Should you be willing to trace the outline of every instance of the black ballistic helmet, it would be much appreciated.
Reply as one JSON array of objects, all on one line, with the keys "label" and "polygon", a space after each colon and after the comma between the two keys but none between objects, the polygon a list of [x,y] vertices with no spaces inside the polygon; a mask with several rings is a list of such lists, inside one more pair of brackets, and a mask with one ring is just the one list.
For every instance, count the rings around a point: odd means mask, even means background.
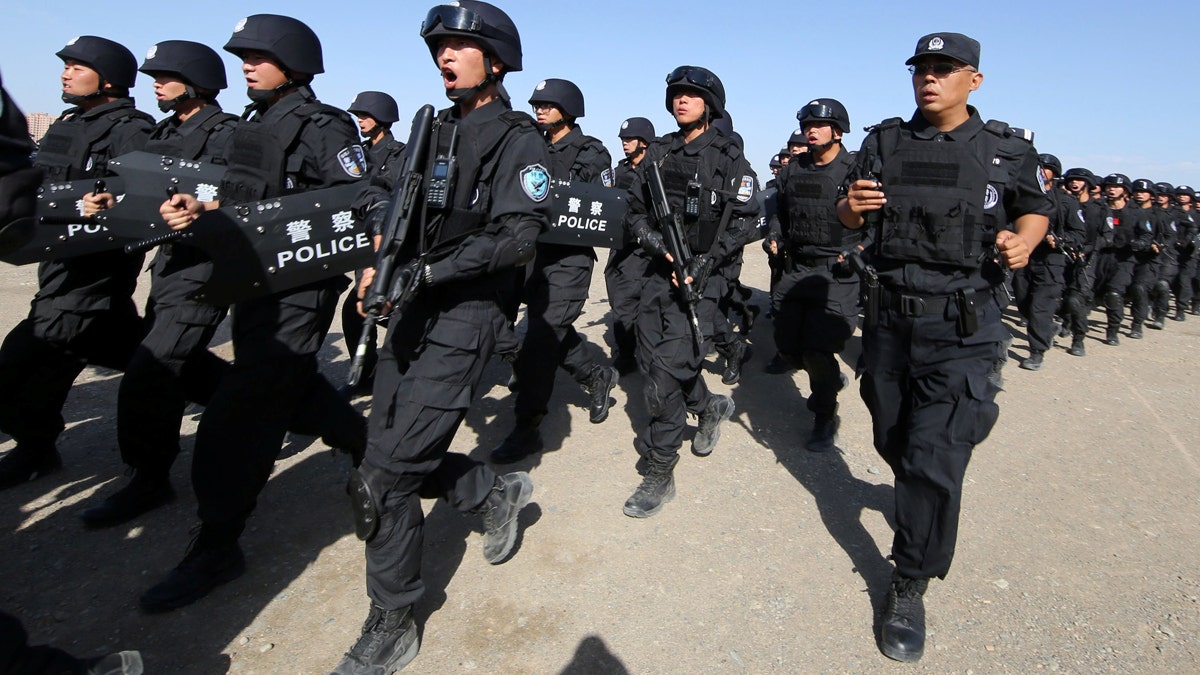
[{"label": "black ballistic helmet", "polygon": [[642,117],[635,117],[627,119],[623,122],[618,133],[618,137],[623,140],[638,138],[648,143],[656,137],[654,127],[651,121]]},{"label": "black ballistic helmet", "polygon": [[1176,196],[1187,196],[1192,199],[1195,199],[1195,193],[1194,189],[1187,185],[1180,185],[1176,187],[1174,192]]},{"label": "black ballistic helmet", "polygon": [[828,121],[840,129],[843,134],[850,133],[850,121],[848,113],[843,105],[835,99],[829,98],[818,98],[810,102],[798,111],[796,116],[802,127],[804,123],[816,121]]},{"label": "black ballistic helmet", "polygon": [[1098,182],[1097,178],[1093,172],[1085,168],[1080,168],[1076,167],[1067,170],[1062,177],[1064,181],[1079,180],[1086,182],[1089,186],[1096,186]]},{"label": "black ballistic helmet", "polygon": [[772,156],[769,162],[769,168],[773,169],[782,168],[782,164],[780,160],[778,153],[777,155]]},{"label": "black ballistic helmet", "polygon": [[796,128],[790,135],[787,141],[787,145],[789,148],[793,145],[807,145],[807,137],[802,128]]},{"label": "black ballistic helmet", "polygon": [[294,18],[271,14],[259,14],[244,18],[235,25],[233,35],[224,46],[224,50],[239,56],[246,51],[257,51],[270,55],[289,75],[300,74],[312,75],[324,73],[321,44],[317,36],[306,24]]},{"label": "black ballistic helmet", "polygon": [[358,117],[368,116],[374,119],[381,125],[388,125],[396,123],[399,119],[398,106],[394,98],[386,93],[377,91],[365,91],[358,94],[346,111]]},{"label": "black ballistic helmet", "polygon": [[1102,187],[1117,186],[1121,186],[1129,190],[1131,183],[1130,179],[1126,175],[1118,173],[1114,173],[1106,176],[1101,183]]},{"label": "black ballistic helmet", "polygon": [[1160,195],[1169,194],[1174,194],[1175,190],[1173,186],[1169,183],[1165,182],[1159,182],[1155,183],[1156,194]]},{"label": "black ballistic helmet", "polygon": [[177,77],[186,83],[198,88],[216,91],[226,88],[227,84],[224,64],[219,54],[209,47],[196,42],[177,40],[168,40],[156,44],[149,49],[142,65],[138,70],[153,77],[163,74]]},{"label": "black ballistic helmet", "polygon": [[1132,192],[1147,192],[1153,195],[1157,193],[1157,188],[1154,183],[1147,179],[1138,179],[1133,181],[1129,189]]},{"label": "black ballistic helmet", "polygon": [[1051,169],[1056,177],[1060,177],[1063,175],[1061,162],[1056,156],[1046,153],[1038,154],[1038,160],[1042,167]]},{"label": "black ballistic helmet", "polygon": [[74,38],[67,43],[65,47],[57,52],[56,56],[64,60],[71,59],[86,64],[98,73],[102,81],[117,87],[130,88],[134,85],[137,73],[137,60],[130,51],[119,43],[105,38],[85,35]]},{"label": "black ballistic helmet", "polygon": [[578,119],[585,115],[584,95],[574,83],[563,79],[550,78],[539,82],[528,101],[531,105],[535,103],[549,103],[559,108],[565,116]]},{"label": "black ballistic helmet", "polygon": [[440,38],[447,35],[460,35],[478,42],[484,51],[494,55],[504,64],[503,72],[516,72],[522,70],[522,52],[520,36],[515,24],[507,14],[493,5],[476,0],[460,0],[456,2],[436,6],[429,11],[420,29],[420,34],[427,44],[435,61],[437,56],[437,44]]},{"label": "black ballistic helmet", "polygon": [[691,89],[699,92],[706,103],[710,119],[716,119],[725,115],[725,105],[726,99],[724,87],[720,79],[713,73],[705,68],[685,65],[677,68],[667,75],[666,81],[667,85],[665,101],[665,105],[668,112],[673,114],[672,99],[679,89]]}]

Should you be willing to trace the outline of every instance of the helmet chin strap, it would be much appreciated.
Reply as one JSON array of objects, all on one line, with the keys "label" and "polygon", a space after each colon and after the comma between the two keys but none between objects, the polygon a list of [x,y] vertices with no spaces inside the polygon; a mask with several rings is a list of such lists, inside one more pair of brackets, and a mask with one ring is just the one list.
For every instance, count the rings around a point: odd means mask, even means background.
[{"label": "helmet chin strap", "polygon": [[304,86],[308,82],[299,82],[295,80],[293,75],[286,68],[283,73],[287,79],[284,83],[270,90],[247,89],[247,95],[250,100],[256,103],[264,103],[292,88]]},{"label": "helmet chin strap", "polygon": [[542,123],[537,123],[536,125],[541,132],[548,135],[560,128],[568,124],[567,120],[561,117],[558,121],[544,124]]},{"label": "helmet chin strap", "polygon": [[692,122],[684,124],[678,124],[679,128],[682,133],[686,134],[705,125],[709,124],[710,120],[710,114],[706,104],[705,109],[702,115]]},{"label": "helmet chin strap", "polygon": [[185,85],[185,92],[179,96],[173,99],[158,101],[157,104],[161,112],[166,113],[172,111],[179,105],[185,101],[197,97],[195,90],[191,85]]},{"label": "helmet chin strap", "polygon": [[492,84],[496,84],[499,89],[500,97],[508,102],[508,96],[502,85],[493,72],[492,64],[490,55],[484,54],[484,60],[485,76],[481,82],[472,87],[447,89],[445,93],[448,99],[455,103],[464,103],[469,101]]},{"label": "helmet chin strap", "polygon": [[82,95],[69,94],[65,92],[61,95],[63,102],[67,104],[76,106],[81,105],[85,102],[94,99],[106,96],[104,89],[105,81],[101,79],[99,82],[97,91],[86,95]]},{"label": "helmet chin strap", "polygon": [[834,145],[842,142],[836,138],[826,143],[817,144],[806,143],[810,153],[814,153],[819,154],[824,152]]}]

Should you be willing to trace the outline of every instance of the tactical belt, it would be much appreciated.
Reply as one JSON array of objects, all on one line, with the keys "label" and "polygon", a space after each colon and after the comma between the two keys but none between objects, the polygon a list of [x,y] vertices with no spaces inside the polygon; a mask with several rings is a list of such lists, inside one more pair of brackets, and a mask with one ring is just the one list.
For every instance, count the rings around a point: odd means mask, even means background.
[{"label": "tactical belt", "polygon": [[945,315],[946,308],[955,301],[956,293],[941,295],[918,295],[893,292],[885,288],[881,288],[881,305],[889,310],[907,318],[912,318],[927,315]]},{"label": "tactical belt", "polygon": [[800,266],[810,268],[822,268],[831,270],[840,264],[837,255],[829,256],[801,256],[793,255],[791,259],[794,266]]}]

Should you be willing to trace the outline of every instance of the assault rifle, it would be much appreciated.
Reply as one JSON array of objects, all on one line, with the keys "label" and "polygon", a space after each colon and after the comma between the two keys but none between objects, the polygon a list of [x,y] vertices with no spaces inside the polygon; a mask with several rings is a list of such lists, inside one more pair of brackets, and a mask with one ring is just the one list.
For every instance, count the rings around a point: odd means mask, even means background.
[{"label": "assault rifle", "polygon": [[646,180],[650,193],[653,217],[663,238],[664,245],[670,256],[674,272],[683,301],[686,306],[697,348],[702,351],[704,338],[700,327],[697,310],[701,297],[702,288],[698,290],[695,284],[688,281],[697,262],[689,246],[684,229],[681,215],[673,211],[667,199],[658,165],[648,161],[646,171]]},{"label": "assault rifle", "polygon": [[421,278],[420,268],[414,269],[408,275],[396,273],[409,268],[408,261],[398,260],[409,236],[412,223],[419,218],[423,201],[422,189],[432,128],[434,107],[427,104],[416,113],[413,120],[403,166],[397,180],[380,229],[381,238],[377,247],[374,279],[361,302],[367,318],[367,324],[354,354],[348,378],[348,385],[356,386],[361,378],[368,346],[375,336],[374,328],[390,309],[399,313],[411,299]]}]

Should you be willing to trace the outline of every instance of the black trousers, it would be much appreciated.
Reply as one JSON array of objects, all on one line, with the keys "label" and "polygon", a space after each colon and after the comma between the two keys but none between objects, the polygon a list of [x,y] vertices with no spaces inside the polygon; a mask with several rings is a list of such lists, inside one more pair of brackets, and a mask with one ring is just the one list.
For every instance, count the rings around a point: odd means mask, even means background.
[{"label": "black trousers", "polygon": [[181,246],[159,249],[153,264],[152,284],[146,311],[147,334],[138,346],[126,369],[118,390],[117,428],[122,460],[136,469],[165,476],[180,450],[179,433],[183,414],[189,400],[207,406],[229,364],[206,349],[228,309],[189,299],[210,278],[212,267],[197,250]]},{"label": "black trousers", "polygon": [[[1029,345],[1033,353],[1044,353],[1051,348],[1056,332],[1054,322],[1054,316],[1061,302],[1065,281],[1065,257],[1062,253],[1036,250],[1028,265],[1019,271],[1014,278],[1014,289],[1018,311],[1027,320]],[[1017,284],[1018,277],[1024,283]]]},{"label": "black trousers", "polygon": [[321,437],[329,446],[342,448],[363,447],[365,432],[362,416],[338,395],[333,385],[318,372],[317,353],[327,333],[347,279],[338,277],[275,295],[241,302],[231,307],[235,360],[223,375],[202,416],[196,435],[192,477],[204,528],[217,536],[236,540],[269,477],[287,431]]},{"label": "black trousers", "polygon": [[367,592],[374,603],[386,609],[399,609],[416,603],[425,589],[420,576],[424,518],[420,498],[441,498],[458,511],[473,511],[484,502],[497,477],[490,467],[448,449],[469,408],[491,354],[516,350],[516,340],[499,300],[434,298],[422,299],[399,322],[393,321],[381,352],[374,387],[366,457],[360,471],[372,491],[380,514],[378,534],[366,545]]},{"label": "black trousers", "polygon": [[578,384],[586,383],[599,355],[599,350],[576,331],[573,325],[580,315],[586,302],[595,260],[590,249],[561,246],[541,246],[530,268],[524,290],[524,299],[527,309],[527,330],[514,365],[514,371],[520,384],[515,403],[515,413],[519,419],[527,419],[546,414],[552,393],[557,369],[560,365]]},{"label": "black trousers", "polygon": [[1133,279],[1134,264],[1130,253],[1110,249],[1101,251],[1096,255],[1095,274],[1095,298],[1105,307],[1108,330],[1113,331],[1118,329],[1124,318],[1124,299]]},{"label": "black trousers", "polygon": [[604,271],[605,280],[611,311],[614,345],[614,358],[634,358],[637,349],[636,326],[639,300],[647,263],[647,259],[637,246],[611,250]]},{"label": "black trousers", "polygon": [[946,577],[955,551],[964,475],[975,446],[986,438],[998,418],[999,408],[994,400],[999,388],[991,378],[1007,331],[1000,322],[1000,307],[989,298],[977,309],[978,329],[973,336],[959,337],[956,325],[957,309],[951,306],[946,312],[907,318],[891,310],[882,310],[877,327],[864,330],[860,394],[872,416],[874,446],[895,473],[896,532],[891,550],[898,573],[911,578]]}]

